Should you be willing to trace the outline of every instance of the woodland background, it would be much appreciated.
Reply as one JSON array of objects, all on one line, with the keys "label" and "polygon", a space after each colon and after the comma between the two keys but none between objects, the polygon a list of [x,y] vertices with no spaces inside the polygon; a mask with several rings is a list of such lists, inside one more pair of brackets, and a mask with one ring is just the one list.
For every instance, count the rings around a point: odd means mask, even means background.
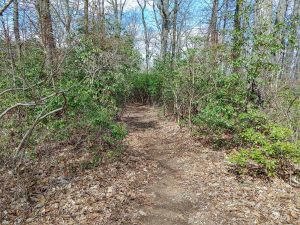
[{"label": "woodland background", "polygon": [[46,146],[71,145],[89,152],[90,158],[79,165],[81,169],[97,167],[104,160],[120,156],[124,149],[123,140],[127,134],[126,126],[119,120],[124,107],[133,102],[158,105],[166,117],[176,120],[180,125],[188,127],[195,137],[202,139],[215,149],[228,151],[228,157],[236,173],[272,178],[279,177],[288,182],[292,180],[299,183],[300,143],[299,139],[300,125],[300,0],[217,0],[207,1],[185,0],[83,0],[2,0],[0,15],[0,161],[4,171],[11,169],[16,176],[33,162],[38,162],[39,156]]}]

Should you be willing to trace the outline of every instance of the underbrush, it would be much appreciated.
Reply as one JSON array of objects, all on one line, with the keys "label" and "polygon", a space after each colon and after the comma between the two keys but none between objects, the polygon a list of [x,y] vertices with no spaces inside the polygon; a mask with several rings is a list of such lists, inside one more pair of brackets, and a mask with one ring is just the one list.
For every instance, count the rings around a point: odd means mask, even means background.
[{"label": "underbrush", "polygon": [[[162,106],[165,115],[170,116],[182,125],[189,127],[193,134],[208,144],[216,150],[226,150],[229,155],[228,159],[231,163],[233,170],[239,174],[249,174],[254,176],[271,177],[278,176],[285,180],[299,176],[300,153],[299,130],[299,94],[297,88],[282,81],[277,81],[277,86],[273,86],[267,81],[260,78],[264,72],[274,73],[278,72],[272,64],[262,63],[260,58],[250,58],[248,62],[244,62],[245,72],[226,74],[217,68],[210,68],[207,64],[193,63],[208,60],[202,58],[205,52],[196,51],[187,52],[186,59],[179,60],[172,68],[165,66],[163,62],[158,62],[153,74],[160,74],[160,84],[156,84],[157,78],[152,76],[140,76],[134,86],[144,96],[150,96]],[[155,90],[159,95],[153,95],[151,90]],[[223,57],[222,54],[215,57]]]},{"label": "underbrush", "polygon": [[159,101],[161,95],[163,76],[162,78],[162,74],[154,72],[149,72],[151,73],[137,73],[132,75],[131,80],[131,100],[136,101],[143,103],[146,103],[151,104],[151,103]]},{"label": "underbrush", "polygon": [[[22,60],[22,64],[17,66],[25,73],[27,89],[20,88],[25,85],[20,78],[14,85],[9,79],[4,79],[5,82],[1,83],[1,91],[13,86],[13,91],[4,92],[0,96],[0,112],[4,112],[1,119],[0,151],[3,157],[14,158],[25,158],[36,159],[37,149],[45,143],[63,142],[67,144],[72,143],[76,149],[89,149],[94,152],[98,150],[91,163],[96,165],[100,158],[108,156],[113,157],[117,156],[122,152],[123,146],[122,141],[127,133],[125,125],[120,120],[120,115],[129,95],[130,86],[126,80],[128,75],[138,69],[138,54],[132,49],[132,43],[128,40],[115,40],[114,46],[108,43],[104,47],[92,39],[82,39],[77,46],[68,50],[66,58],[62,49],[59,67],[51,76],[43,69],[43,55],[38,46],[31,45],[23,51],[30,51],[34,53]],[[113,59],[110,52],[114,52],[114,56],[117,60]],[[118,45],[118,51],[114,51],[116,45]],[[10,110],[5,113],[12,106]]]},{"label": "underbrush", "polygon": [[246,102],[246,92],[229,89],[219,88],[217,92],[210,99],[204,106],[193,118],[193,122],[197,127],[199,134],[204,131],[207,136],[211,137],[211,145],[216,149],[226,148],[228,152],[232,151],[229,156],[229,160],[239,174],[247,174],[271,177],[278,176],[285,180],[289,180],[291,176],[299,176],[299,170],[297,166],[300,162],[300,143],[298,139],[298,130],[297,126],[291,126],[287,123],[280,122],[278,117],[272,117],[261,108],[250,102]]}]

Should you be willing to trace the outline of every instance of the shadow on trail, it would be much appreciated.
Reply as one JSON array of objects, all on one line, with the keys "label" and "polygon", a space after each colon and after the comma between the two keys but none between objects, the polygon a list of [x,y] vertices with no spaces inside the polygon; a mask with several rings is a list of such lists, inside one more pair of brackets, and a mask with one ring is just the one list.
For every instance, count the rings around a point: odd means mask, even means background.
[{"label": "shadow on trail", "polygon": [[158,129],[158,121],[156,120],[149,120],[149,118],[145,117],[145,113],[150,110],[148,105],[143,105],[135,104],[128,106],[128,110],[129,109],[131,113],[123,118],[122,120],[126,123],[130,131],[137,131],[149,129]]},{"label": "shadow on trail", "polygon": [[147,129],[151,128],[152,129],[156,129],[158,128],[157,124],[158,125],[157,121],[149,121],[145,122],[143,121],[139,121],[139,118],[137,117],[128,117],[122,120],[127,124],[130,131],[134,131]]}]

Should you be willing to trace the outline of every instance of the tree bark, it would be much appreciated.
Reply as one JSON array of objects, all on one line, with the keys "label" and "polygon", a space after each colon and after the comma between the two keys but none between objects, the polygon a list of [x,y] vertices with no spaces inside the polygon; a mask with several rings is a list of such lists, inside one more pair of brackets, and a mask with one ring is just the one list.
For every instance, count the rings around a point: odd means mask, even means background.
[{"label": "tree bark", "polygon": [[14,0],[9,0],[0,10],[0,16],[2,16],[6,9],[12,4]]},{"label": "tree bark", "polygon": [[299,30],[300,28],[300,1],[298,0],[294,0],[293,5],[293,9],[290,30],[290,37],[287,44],[287,54],[285,62],[286,66],[285,69],[287,74],[289,70],[289,77],[293,78],[297,78],[295,74],[299,74],[298,67],[299,69],[299,48],[300,44],[299,40],[300,34]]},{"label": "tree bark", "polygon": [[127,0],[119,0],[119,3],[118,0],[110,0],[109,3],[112,6],[114,18],[114,29],[115,37],[119,37],[121,36],[122,26],[122,20],[124,11],[124,7],[126,3]]},{"label": "tree bark", "polygon": [[89,2],[88,0],[84,0],[84,34],[87,38],[89,31],[89,14],[88,16],[89,10]]},{"label": "tree bark", "polygon": [[226,27],[227,26],[228,14],[229,0],[226,0],[225,3],[225,8],[223,12],[223,21],[224,19],[223,23],[222,38],[222,43],[225,44]]},{"label": "tree bark", "polygon": [[53,68],[53,64],[55,49],[55,41],[53,33],[52,22],[52,20],[50,10],[50,4],[49,0],[36,0],[36,7],[38,14],[39,18],[39,22],[41,34],[41,37],[44,48],[46,60],[45,59],[46,67],[46,68],[52,70]]},{"label": "tree bark", "polygon": [[272,15],[273,7],[272,0],[256,0],[254,7],[255,12],[253,13],[255,14],[254,16],[255,24],[254,24],[256,31],[257,34],[265,34],[267,35],[271,33],[272,29]]},{"label": "tree bark", "polygon": [[100,23],[100,38],[103,42],[104,41],[106,34],[105,18],[105,11],[104,0],[101,0],[100,5],[100,18],[101,16]]},{"label": "tree bark", "polygon": [[68,36],[69,34],[70,36],[71,30],[71,20],[70,5],[70,1],[68,0],[64,0],[64,5],[66,12],[66,17],[65,28]]},{"label": "tree bark", "polygon": [[173,30],[172,39],[172,62],[176,57],[176,49],[177,45],[176,47],[177,41],[177,16],[179,9],[179,4],[178,0],[175,0],[174,2],[173,17],[172,26]]},{"label": "tree bark", "polygon": [[217,28],[218,10],[219,0],[214,0],[213,3],[212,13],[210,23],[208,35],[208,40],[211,45],[215,45],[218,44],[218,33]]},{"label": "tree bark", "polygon": [[[288,6],[288,1],[286,0],[280,0],[278,3],[277,9],[276,16],[275,24],[276,30],[275,36],[278,43],[281,47],[278,53],[276,54],[275,61],[276,64],[281,65],[281,68],[283,68],[284,61],[285,55],[286,46],[283,35],[284,33],[285,27],[284,29],[283,25],[285,22],[285,18]],[[282,78],[284,75],[283,71],[280,71],[278,75],[279,78]]]},{"label": "tree bark", "polygon": [[243,0],[236,0],[236,3],[234,17],[234,27],[233,42],[232,55],[232,59],[234,63],[233,70],[234,73],[236,73],[240,72],[240,66],[238,66],[238,64],[237,60],[240,58],[241,54],[242,47],[243,41],[243,36],[241,28],[241,11],[243,3]]},{"label": "tree bark", "polygon": [[168,50],[168,45],[169,27],[169,21],[170,23],[169,15],[170,17],[169,8],[169,0],[160,0],[158,4],[158,9],[159,9],[162,20],[161,31],[161,50],[160,54],[162,59],[165,61]]},{"label": "tree bark", "polygon": [[140,0],[137,0],[138,3],[141,10],[142,20],[144,30],[144,34],[145,52],[146,70],[147,74],[149,71],[150,53],[150,42],[148,32],[148,28],[147,26],[145,13],[146,7],[146,0],[143,0],[143,6],[140,2]]},{"label": "tree bark", "polygon": [[16,45],[17,60],[20,61],[21,55],[21,41],[19,27],[19,9],[18,0],[14,0],[14,14],[13,18],[14,28],[14,33]]}]

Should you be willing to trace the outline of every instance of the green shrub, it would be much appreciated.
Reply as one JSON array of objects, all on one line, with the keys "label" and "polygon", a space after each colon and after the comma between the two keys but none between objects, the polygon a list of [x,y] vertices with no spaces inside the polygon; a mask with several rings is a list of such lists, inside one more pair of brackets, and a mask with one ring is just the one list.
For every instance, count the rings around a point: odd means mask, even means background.
[{"label": "green shrub", "polygon": [[119,141],[124,139],[126,137],[127,133],[127,131],[125,125],[120,123],[115,123],[117,124],[112,124],[110,130],[111,128],[111,133],[112,137]]},{"label": "green shrub", "polygon": [[[42,48],[38,45],[25,44],[24,53],[30,52],[18,67],[22,68],[22,76],[26,77],[26,85],[30,86],[40,82],[40,85],[36,85],[25,91],[12,91],[0,96],[0,112],[18,102],[30,102],[39,100],[47,96],[51,96],[41,103],[34,107],[20,107],[16,110],[12,110],[0,124],[5,130],[5,136],[0,134],[0,149],[8,149],[12,151],[20,142],[24,134],[32,125],[41,112],[46,113],[64,106],[64,109],[40,121],[27,141],[25,147],[34,153],[34,147],[39,143],[75,139],[75,143],[79,137],[83,139],[82,149],[89,149],[93,150],[96,146],[100,152],[116,149],[120,146],[127,133],[125,126],[119,122],[119,116],[123,106],[130,94],[131,86],[130,75],[138,69],[139,56],[133,47],[129,40],[116,40],[115,44],[120,46],[109,46],[104,47],[91,38],[80,40],[76,46],[66,49],[68,53],[61,63],[59,73],[52,79],[43,80],[48,76],[44,70],[44,61]],[[0,83],[0,89],[4,90],[14,86],[9,78]],[[15,86],[21,89],[24,85],[21,79],[17,79]],[[115,54],[114,56],[117,60],[111,59],[111,54]],[[102,58],[109,56],[108,62]]]},{"label": "green shrub", "polygon": [[[293,171],[293,163],[300,163],[300,148],[299,143],[290,141],[293,133],[290,129],[276,125],[272,124],[268,124],[262,129],[249,128],[240,134],[241,138],[248,147],[247,149],[243,148],[232,154],[230,158],[230,161],[237,165],[240,171],[247,171],[254,164],[258,166],[263,172],[269,176],[273,176],[277,175],[284,176],[288,172]],[[289,171],[282,171],[283,166],[284,168],[289,167]]]},{"label": "green shrub", "polygon": [[157,102],[160,100],[161,96],[161,92],[163,79],[161,74],[156,72],[152,72],[150,73],[137,73],[132,76],[132,87],[131,94],[134,100],[140,101],[143,102]]},{"label": "green shrub", "polygon": [[232,133],[237,132],[240,128],[242,120],[246,121],[250,119],[249,113],[243,113],[244,118],[240,116],[245,107],[245,99],[246,93],[243,88],[243,83],[240,83],[240,78],[237,74],[233,74],[229,76],[225,76],[219,73],[215,74],[216,84],[215,91],[202,100],[201,104],[201,108],[193,120],[195,124],[203,128],[219,133]]}]

